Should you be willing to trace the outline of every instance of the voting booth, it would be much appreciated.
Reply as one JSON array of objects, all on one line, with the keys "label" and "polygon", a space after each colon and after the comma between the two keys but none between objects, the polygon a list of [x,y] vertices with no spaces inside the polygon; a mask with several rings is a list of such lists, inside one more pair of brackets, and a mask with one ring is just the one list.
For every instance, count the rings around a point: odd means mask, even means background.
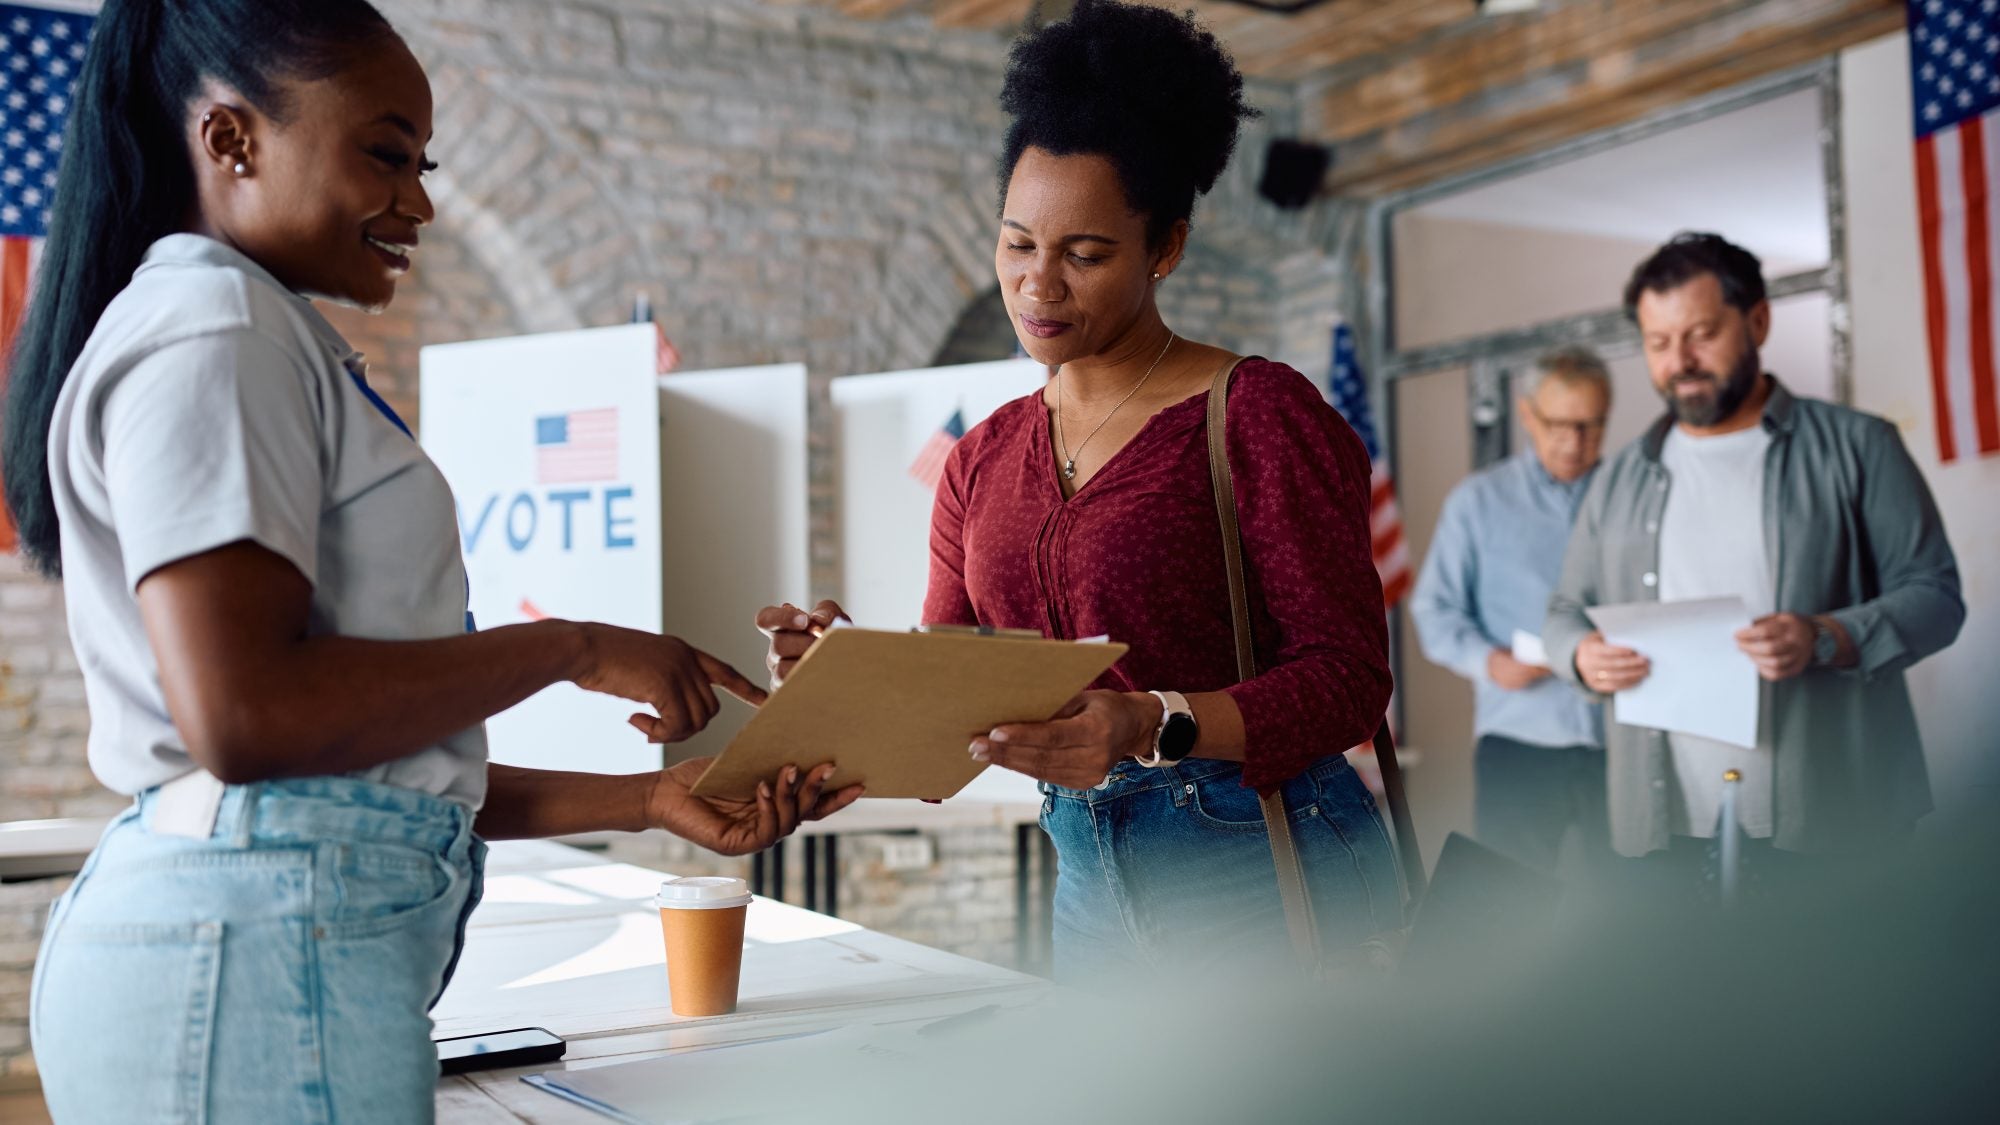
[{"label": "voting booth", "polygon": [[[834,379],[830,386],[837,450],[842,579],[839,601],[859,625],[903,630],[921,622],[929,565],[929,530],[935,492],[913,476],[910,469],[934,437],[956,416],[968,431],[1004,404],[1043,388],[1048,378],[1047,368],[1030,360],[1010,360],[851,376]],[[988,769],[962,790],[962,797],[999,801],[1039,801],[1033,779],[1006,770]]]},{"label": "voting booth", "polygon": [[[475,622],[483,628],[550,617],[594,621],[677,635],[763,683],[765,642],[752,621],[760,606],[809,597],[806,371],[800,363],[658,376],[655,327],[637,325],[427,347],[421,356],[422,443],[454,489]],[[562,684],[545,690],[488,722],[493,761],[514,765],[616,773],[659,768],[662,752],[626,723],[634,704]],[[674,758],[719,752],[752,712],[725,695],[722,711],[707,730],[670,750]]]},{"label": "voting booth", "polygon": [[920,623],[929,565],[929,529],[935,493],[909,472],[927,444],[957,415],[968,431],[1005,403],[1044,387],[1048,368],[1029,360],[1012,360],[835,378],[830,387],[837,447],[840,511],[839,521],[843,579],[839,601],[858,624],[875,628],[906,628]]}]

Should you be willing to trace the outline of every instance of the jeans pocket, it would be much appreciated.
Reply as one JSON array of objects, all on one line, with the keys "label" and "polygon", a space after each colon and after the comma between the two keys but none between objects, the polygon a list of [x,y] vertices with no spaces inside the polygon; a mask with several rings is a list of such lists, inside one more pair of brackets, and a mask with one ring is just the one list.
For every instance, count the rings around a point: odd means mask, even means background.
[{"label": "jeans pocket", "polygon": [[321,845],[322,862],[326,863],[333,894],[321,917],[324,936],[337,940],[370,937],[395,930],[445,906],[457,906],[463,897],[459,892],[461,879],[456,867],[439,854],[411,847],[377,842],[343,841]]},{"label": "jeans pocket", "polygon": [[215,920],[182,924],[66,925],[44,951],[36,1000],[35,1043],[43,1088],[51,1114],[60,1121],[205,1121],[222,962],[224,924]]},{"label": "jeans pocket", "polygon": [[1240,770],[1202,778],[1184,783],[1191,789],[1191,807],[1198,822],[1207,828],[1232,832],[1262,832],[1266,827],[1260,797],[1256,790],[1243,785]]}]

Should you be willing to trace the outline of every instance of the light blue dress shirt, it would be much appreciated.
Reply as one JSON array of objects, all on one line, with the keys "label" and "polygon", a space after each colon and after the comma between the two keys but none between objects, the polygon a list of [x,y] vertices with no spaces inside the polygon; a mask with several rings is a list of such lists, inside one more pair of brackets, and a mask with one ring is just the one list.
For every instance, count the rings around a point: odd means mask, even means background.
[{"label": "light blue dress shirt", "polygon": [[1430,660],[1473,681],[1476,691],[1475,731],[1544,746],[1603,746],[1602,707],[1569,684],[1550,676],[1521,691],[1504,691],[1488,678],[1487,659],[1493,648],[1510,649],[1515,629],[1539,635],[1560,573],[1572,523],[1595,471],[1568,485],[1553,479],[1530,449],[1468,478],[1448,495],[1410,603],[1423,651]]}]

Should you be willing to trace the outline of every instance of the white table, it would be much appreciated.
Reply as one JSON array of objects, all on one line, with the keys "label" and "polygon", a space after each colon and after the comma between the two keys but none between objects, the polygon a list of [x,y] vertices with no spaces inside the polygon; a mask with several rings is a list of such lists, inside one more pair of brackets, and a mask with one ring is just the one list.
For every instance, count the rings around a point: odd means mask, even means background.
[{"label": "white table", "polygon": [[[601,1065],[709,1046],[755,1041],[855,1024],[938,1018],[990,1004],[1027,1003],[1048,989],[1042,979],[928,948],[782,903],[760,898],[750,910],[739,1011],[722,1017],[684,1018],[670,1013],[658,912],[649,901],[663,874],[545,841],[495,844],[489,857],[486,897],[470,922],[466,948],[451,985],[434,1013],[439,1037],[531,1026],[545,1027],[569,1041],[563,1068]],[[440,1122],[598,1123],[607,1120],[519,1081],[520,1076],[554,1068],[548,1064],[441,1079],[437,1104]]]},{"label": "white table", "polygon": [[[802,903],[809,910],[837,915],[840,898],[839,840],[842,835],[942,831],[971,828],[1013,829],[1016,872],[1016,946],[1027,964],[1045,963],[1056,868],[1054,848],[1039,826],[1041,799],[1032,781],[1014,773],[996,778],[1000,771],[989,770],[959,795],[938,805],[904,799],[863,798],[833,816],[800,825],[795,835],[803,852]],[[752,858],[750,880],[752,892],[785,901],[790,841],[782,841]],[[615,834],[591,833],[564,838],[586,849],[607,844]]]},{"label": "white table", "polygon": [[96,845],[109,821],[108,816],[0,823],[0,880],[11,881],[73,874],[80,870],[85,857]]}]

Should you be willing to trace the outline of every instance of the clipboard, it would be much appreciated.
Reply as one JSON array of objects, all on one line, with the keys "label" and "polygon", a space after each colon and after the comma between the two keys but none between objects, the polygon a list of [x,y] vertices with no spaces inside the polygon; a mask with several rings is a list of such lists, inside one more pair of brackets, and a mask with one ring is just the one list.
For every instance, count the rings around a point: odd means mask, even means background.
[{"label": "clipboard", "polygon": [[788,763],[805,769],[830,760],[838,764],[826,790],[864,781],[870,797],[943,799],[953,796],[987,767],[966,754],[971,738],[1003,723],[1046,721],[1128,652],[1127,645],[940,632],[908,633],[842,627],[823,636],[693,786],[694,795],[745,799]]}]

